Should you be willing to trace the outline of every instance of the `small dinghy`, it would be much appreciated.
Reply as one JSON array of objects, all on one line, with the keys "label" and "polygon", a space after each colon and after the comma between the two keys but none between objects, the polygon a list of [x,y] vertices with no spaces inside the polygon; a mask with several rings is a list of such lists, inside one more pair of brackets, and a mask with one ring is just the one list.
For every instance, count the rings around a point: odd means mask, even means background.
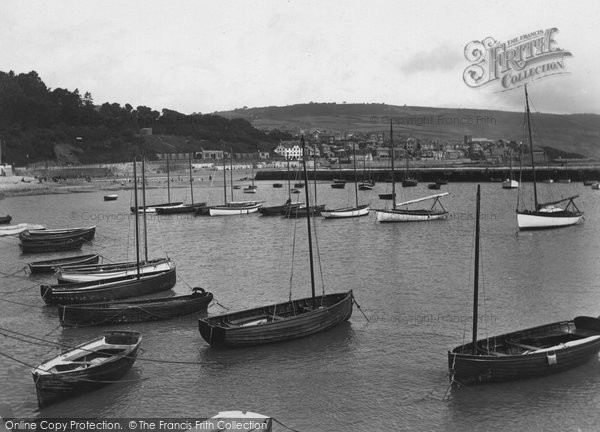
[{"label": "small dinghy", "polygon": [[127,373],[135,362],[142,339],[141,333],[132,331],[112,331],[97,339],[89,341],[51,359],[43,362],[31,371],[35,382],[38,402],[40,409],[62,399],[74,396],[78,394],[90,391],[120,379]]}]

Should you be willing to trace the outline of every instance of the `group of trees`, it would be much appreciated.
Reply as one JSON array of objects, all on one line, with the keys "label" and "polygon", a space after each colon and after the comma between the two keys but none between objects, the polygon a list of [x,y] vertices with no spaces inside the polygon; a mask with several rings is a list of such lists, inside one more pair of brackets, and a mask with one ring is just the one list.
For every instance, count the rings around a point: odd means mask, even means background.
[{"label": "group of trees", "polygon": [[[139,129],[147,127],[152,128],[154,134],[187,136],[206,143],[211,149],[233,149],[240,152],[264,151],[273,149],[281,137],[281,133],[266,134],[252,127],[248,121],[241,119],[229,120],[219,116],[198,114],[186,115],[165,108],[160,112],[146,106],[134,107],[127,103],[123,106],[117,103],[95,104],[91,94],[87,91],[82,97],[78,90],[71,91],[61,88],[49,89],[35,71],[19,74],[0,72],[0,142],[4,143],[2,147],[2,162],[25,164],[42,160],[55,159],[55,144],[67,144],[75,148],[81,162],[117,162],[130,159],[133,154],[144,149],[144,138],[139,135]],[[177,151],[165,144],[164,152]],[[150,149],[161,152],[160,148]]]}]

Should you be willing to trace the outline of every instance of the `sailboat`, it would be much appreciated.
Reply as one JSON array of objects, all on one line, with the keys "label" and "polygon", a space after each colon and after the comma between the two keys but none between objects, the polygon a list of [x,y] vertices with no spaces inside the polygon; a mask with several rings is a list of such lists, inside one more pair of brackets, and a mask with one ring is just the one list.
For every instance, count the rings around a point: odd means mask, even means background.
[{"label": "sailboat", "polygon": [[509,153],[509,163],[510,161],[509,170],[509,178],[504,181],[503,180],[502,187],[504,189],[514,189],[519,187],[519,182],[513,179],[512,158],[512,149]]},{"label": "sailboat", "polygon": [[[179,201],[177,202],[171,202],[170,189],[170,180],[169,161],[169,157],[167,154],[166,164],[167,182],[167,186],[168,202],[166,203],[152,204],[140,206],[137,207],[139,211],[147,213],[156,213],[156,209],[160,207],[169,207],[183,204],[184,203]],[[136,213],[136,205],[130,208],[132,213]],[[134,181],[138,181],[135,178]]]},{"label": "sailboat", "polygon": [[375,183],[371,176],[371,171],[369,168],[369,178],[367,178],[366,171],[366,150],[363,156],[363,178],[362,182],[358,185],[358,189],[361,190],[372,190],[375,185]]},{"label": "sailboat", "polygon": [[[386,200],[395,200],[396,196],[395,190],[394,161],[395,157],[394,153],[393,140],[393,136],[390,136],[390,153],[391,169],[390,176],[391,174],[392,193],[384,193],[378,195],[379,199]],[[390,130],[392,133],[392,125],[390,121]]]},{"label": "sailboat", "polygon": [[[442,219],[446,218],[448,213],[441,203],[440,198],[450,194],[447,192],[424,197],[398,203],[393,198],[393,204],[391,209],[381,209],[375,210],[376,218],[379,222],[404,222],[427,221]],[[395,196],[395,185],[393,171],[393,137],[392,122],[390,122],[390,146],[392,149],[392,196]],[[429,208],[419,209],[409,208],[410,205],[429,200],[433,200],[433,204]]]},{"label": "sailboat", "polygon": [[[530,112],[528,98],[527,88],[525,85],[526,113],[531,159],[531,163],[533,176],[534,208],[531,210],[524,209],[519,211],[519,202],[517,206],[517,224],[519,230],[529,230],[546,229],[564,227],[580,223],[583,219],[583,213],[577,207],[574,201],[579,195],[576,195],[550,202],[542,203],[538,202],[536,178],[535,166],[533,152],[533,144],[531,130]],[[568,204],[563,208],[555,206],[565,202]]]},{"label": "sailboat", "polygon": [[254,166],[252,163],[251,174],[251,185],[249,185],[245,188],[243,190],[244,193],[256,193],[257,187],[254,183],[255,178],[254,171]]},{"label": "sailboat", "polygon": [[572,320],[562,321],[477,340],[478,320],[479,247],[480,239],[480,187],[478,185],[476,201],[475,255],[474,274],[473,325],[471,342],[457,347],[448,352],[448,364],[451,382],[461,384],[469,384],[506,381],[546,375],[567,370],[576,367],[597,356],[600,349],[600,318],[580,316]]},{"label": "sailboat", "polygon": [[348,207],[329,210],[325,209],[321,211],[321,215],[326,219],[341,218],[346,218],[366,216],[369,214],[369,204],[359,205],[358,198],[358,186],[356,172],[356,157],[355,144],[353,141],[354,165],[354,171],[355,201],[356,205],[353,207]]},{"label": "sailboat", "polygon": [[[212,346],[225,347],[239,347],[286,341],[314,334],[334,327],[348,320],[352,313],[353,296],[352,291],[330,294],[317,297],[315,293],[315,283],[311,228],[311,214],[307,212],[308,251],[309,255],[312,296],[283,303],[269,305],[232,313],[199,319],[199,331],[204,340]],[[303,158],[304,183],[308,184],[308,178],[305,159]],[[305,190],[307,205],[310,199],[307,186]],[[306,155],[304,137],[301,141],[304,155]]]},{"label": "sailboat", "polygon": [[272,206],[263,206],[259,208],[259,212],[264,216],[285,215],[296,209],[304,206],[304,203],[296,201],[297,202],[292,201],[291,193],[290,167],[289,158],[287,164],[288,193],[288,198],[286,202],[282,205]]},{"label": "sailboat", "polygon": [[413,187],[417,186],[418,182],[415,178],[410,177],[409,166],[409,160],[408,149],[406,146],[405,151],[405,167],[404,178],[402,181],[402,186],[405,187]]},{"label": "sailboat", "polygon": [[191,204],[177,204],[170,206],[161,206],[155,208],[155,212],[160,215],[171,214],[193,213],[197,209],[201,209],[206,207],[206,202],[194,203],[193,186],[192,165],[191,156],[191,152],[188,159],[189,171],[190,193]]},{"label": "sailboat", "polygon": [[[262,205],[262,201],[227,201],[227,184],[226,177],[225,158],[223,158],[224,191],[224,204],[222,205],[212,206],[208,207],[208,214],[211,216],[218,216],[241,215],[245,214],[256,213]],[[205,214],[206,210],[196,211],[196,214]],[[233,199],[233,189],[230,193]],[[231,175],[233,175],[232,168],[231,166]],[[231,160],[231,165],[233,162],[232,158]],[[232,154],[233,159],[233,153]]]},{"label": "sailboat", "polygon": [[[146,226],[144,212],[144,247],[145,261],[140,261],[140,246],[138,212],[135,213],[135,227],[136,259],[135,263],[125,263],[109,264],[109,266],[122,266],[117,270],[113,269],[106,271],[107,275],[117,271],[123,273],[107,278],[94,278],[74,283],[70,282],[53,285],[40,285],[40,292],[43,299],[47,304],[72,304],[110,301],[118,299],[150,294],[171,289],[176,284],[176,268],[173,262],[167,258],[166,268],[161,268],[154,271],[144,272],[144,264],[150,264],[148,258]],[[87,272],[85,268],[75,276],[92,276],[103,275],[105,271],[101,266],[94,266],[93,271]],[[138,194],[137,181],[134,181],[134,196],[135,208],[139,208],[138,203]],[[134,176],[137,180],[137,161],[134,160]],[[145,206],[145,193],[143,194],[143,209]]]}]

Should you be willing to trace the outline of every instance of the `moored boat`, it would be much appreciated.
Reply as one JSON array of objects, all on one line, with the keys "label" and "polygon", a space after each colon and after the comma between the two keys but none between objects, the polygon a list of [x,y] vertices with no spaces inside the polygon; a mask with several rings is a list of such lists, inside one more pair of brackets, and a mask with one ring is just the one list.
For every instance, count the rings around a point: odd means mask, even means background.
[{"label": "moored boat", "polygon": [[240,215],[254,213],[258,212],[259,209],[262,205],[263,201],[231,201],[226,204],[218,206],[213,206],[209,208],[209,216],[219,216]]},{"label": "moored boat", "polygon": [[427,185],[428,189],[433,190],[439,190],[441,189],[441,185],[436,183],[432,183]]},{"label": "moored boat", "polygon": [[[520,195],[517,205],[517,226],[519,230],[536,230],[558,228],[575,225],[583,222],[583,212],[579,210],[574,200],[578,195],[568,197],[550,202],[540,203],[538,199],[535,164],[533,154],[533,143],[531,129],[531,121],[527,86],[525,85],[526,118],[531,157],[531,163],[533,179],[533,201],[534,205],[532,209],[520,208],[522,198]],[[564,208],[557,207],[556,204],[567,202]]]},{"label": "moored boat", "polygon": [[19,239],[24,243],[29,242],[52,241],[61,241],[81,239],[86,241],[90,241],[94,238],[96,227],[92,226],[93,227],[66,229],[44,230],[26,230],[19,234]]},{"label": "moored boat", "polygon": [[11,222],[12,218],[10,215],[8,215],[0,217],[0,224],[9,224]]},{"label": "moored boat", "polygon": [[352,290],[344,293],[330,294],[322,297],[316,296],[316,304],[311,297],[299,299],[288,302],[264,306],[248,310],[203,318],[199,319],[199,330],[204,340],[212,346],[221,347],[239,347],[278,342],[306,336],[331,328],[349,319],[352,312]]},{"label": "moored boat", "polygon": [[117,381],[121,378],[130,370],[136,359],[142,339],[141,333],[132,331],[113,331],[107,333],[100,338],[82,344],[40,364],[31,371],[35,384],[39,408],[43,408],[57,401],[96,389],[109,383]]},{"label": "moored boat", "polygon": [[27,230],[33,229],[37,230],[41,230],[45,229],[45,225],[35,224],[21,223],[16,225],[9,225],[0,227],[0,236],[10,236],[19,234]]},{"label": "moored boat", "polygon": [[59,305],[58,309],[60,322],[63,327],[75,327],[135,323],[151,321],[165,320],[180,316],[183,316],[199,312],[206,312],[207,308],[213,297],[212,293],[206,292],[201,288],[194,288],[192,294],[186,295],[139,300],[115,301],[104,303],[90,303],[74,305]]},{"label": "moored boat", "polygon": [[113,279],[121,277],[140,274],[140,275],[165,271],[175,268],[175,266],[171,259],[167,258],[161,258],[139,262],[135,261],[131,262],[113,263],[94,265],[77,265],[61,266],[58,270],[55,275],[59,282],[72,282],[74,283]]},{"label": "moored boat", "polygon": [[600,318],[579,316],[569,321],[561,321],[525,329],[500,335],[477,340],[479,302],[478,297],[479,290],[480,220],[480,186],[477,190],[476,207],[473,319],[472,342],[457,347],[448,352],[448,365],[451,382],[464,385],[491,382],[499,382],[547,375],[567,370],[580,365],[597,356],[600,349]]},{"label": "moored boat", "polygon": [[114,201],[118,199],[118,195],[116,194],[110,194],[108,195],[104,195],[103,199],[105,200],[103,201]]},{"label": "moored boat", "polygon": [[201,203],[187,204],[182,204],[171,206],[155,207],[155,213],[159,215],[177,214],[192,213],[203,210],[208,207],[206,202],[199,202]]},{"label": "moored boat", "polygon": [[174,267],[170,270],[140,275],[132,275],[106,280],[100,280],[89,282],[57,284],[53,285],[41,284],[40,293],[44,301],[48,304],[72,304],[100,302],[105,302],[120,299],[146,295],[168,290],[174,287],[176,282],[176,268]]},{"label": "moored boat", "polygon": [[23,253],[45,253],[66,251],[79,250],[86,241],[86,240],[79,238],[74,239],[60,240],[51,240],[33,241],[21,242],[19,245]]},{"label": "moored boat", "polygon": [[62,258],[49,260],[38,261],[27,263],[31,273],[54,273],[60,266],[71,265],[94,264],[99,262],[100,254],[89,254],[87,255],[81,255]]}]

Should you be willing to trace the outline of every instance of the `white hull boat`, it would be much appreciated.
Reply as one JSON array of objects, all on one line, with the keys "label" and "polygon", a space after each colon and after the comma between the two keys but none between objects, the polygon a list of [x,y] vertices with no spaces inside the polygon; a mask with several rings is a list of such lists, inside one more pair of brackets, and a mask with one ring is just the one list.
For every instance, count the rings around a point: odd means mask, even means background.
[{"label": "white hull boat", "polygon": [[322,216],[327,219],[340,218],[348,218],[359,217],[368,215],[370,210],[369,205],[361,205],[363,206],[355,207],[343,208],[332,210],[322,210],[321,213]]},{"label": "white hull boat", "polygon": [[[119,278],[138,274],[138,267],[136,262],[128,262],[121,265],[110,264],[104,265],[106,267],[90,265],[77,267],[77,266],[61,268],[57,271],[56,276],[59,282],[70,282],[74,283],[83,282],[89,282],[101,280]],[[170,259],[160,259],[150,261],[147,263],[140,263],[139,268],[139,274],[145,274],[166,271],[175,267],[173,263]]]}]

